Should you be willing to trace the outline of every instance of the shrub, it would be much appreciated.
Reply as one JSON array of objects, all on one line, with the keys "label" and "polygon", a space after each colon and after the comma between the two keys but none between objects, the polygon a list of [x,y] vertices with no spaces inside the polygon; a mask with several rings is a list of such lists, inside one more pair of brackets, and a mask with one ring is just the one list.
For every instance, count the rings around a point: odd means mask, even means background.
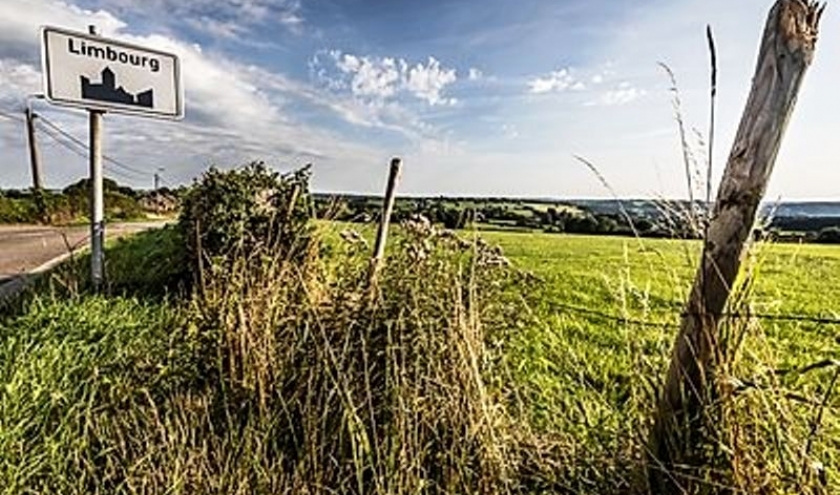
[{"label": "shrub", "polygon": [[223,171],[213,168],[206,172],[186,195],[179,220],[179,225],[187,244],[190,257],[194,260],[199,260],[199,253],[206,258],[223,258],[232,256],[236,252],[252,252],[259,246],[268,246],[270,252],[296,256],[304,251],[311,235],[309,221],[313,215],[309,191],[309,166],[284,176],[270,170],[263,162],[254,162],[240,169]]},{"label": "shrub", "polygon": [[829,244],[840,244],[840,227],[828,227],[821,229],[816,238],[816,242],[820,243]]}]

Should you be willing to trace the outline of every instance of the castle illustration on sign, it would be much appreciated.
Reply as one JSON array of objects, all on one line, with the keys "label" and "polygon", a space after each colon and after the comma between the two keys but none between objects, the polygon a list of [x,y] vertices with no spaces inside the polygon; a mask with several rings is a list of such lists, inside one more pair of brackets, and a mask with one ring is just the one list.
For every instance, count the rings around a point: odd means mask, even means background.
[{"label": "castle illustration on sign", "polygon": [[135,95],[126,91],[122,86],[117,87],[114,72],[107,66],[101,73],[101,83],[92,83],[88,77],[80,75],[82,91],[82,98],[131,105],[149,108],[153,108],[154,104],[152,89],[139,93]]}]

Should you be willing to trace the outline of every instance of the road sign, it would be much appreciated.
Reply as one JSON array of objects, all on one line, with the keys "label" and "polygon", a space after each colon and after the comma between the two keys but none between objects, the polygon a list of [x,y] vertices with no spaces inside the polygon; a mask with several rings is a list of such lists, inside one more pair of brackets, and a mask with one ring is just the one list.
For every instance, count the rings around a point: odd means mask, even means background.
[{"label": "road sign", "polygon": [[89,109],[133,114],[161,118],[181,118],[183,114],[183,100],[180,76],[180,62],[176,55],[88,34],[74,32],[52,27],[45,27],[42,31],[42,58],[46,98],[52,103]]}]

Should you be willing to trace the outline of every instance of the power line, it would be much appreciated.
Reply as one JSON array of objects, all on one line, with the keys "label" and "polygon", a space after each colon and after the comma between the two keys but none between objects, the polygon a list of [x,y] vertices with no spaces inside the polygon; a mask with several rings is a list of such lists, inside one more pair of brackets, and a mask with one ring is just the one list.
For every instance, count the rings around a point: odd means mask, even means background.
[{"label": "power line", "polygon": [[[40,130],[45,134],[51,138],[58,144],[64,147],[78,156],[85,159],[89,158],[87,153],[88,149],[84,143],[65,132],[53,124],[52,128],[40,126]],[[136,179],[133,177],[109,167],[109,174],[112,174],[122,179],[131,181]],[[71,140],[77,147],[81,148],[81,150],[62,140],[56,133],[56,131],[61,135]],[[39,121],[45,118],[41,117]]]},{"label": "power line", "polygon": [[[86,160],[89,158],[87,151],[87,147],[75,142],[74,143],[77,147],[75,147],[59,138],[52,129],[46,128],[42,128],[41,131],[52,139],[57,143],[80,157]],[[134,178],[116,169],[109,169],[107,172],[125,180],[135,180]],[[82,150],[77,148],[82,147]]]},{"label": "power line", "polygon": [[[39,115],[41,121],[75,143],[87,150],[88,150],[88,145],[68,132],[63,130],[56,124],[44,117]],[[103,159],[111,164],[128,172],[136,174],[143,177],[150,175],[146,172],[127,165],[109,156],[103,155]]]},{"label": "power line", "polygon": [[[87,153],[89,149],[88,145],[68,132],[63,130],[56,124],[42,116],[40,116],[41,121],[43,122],[65,137],[84,149]],[[103,155],[103,159],[115,166],[123,169],[127,171],[144,177],[148,175],[147,173],[124,164],[110,157]]]},{"label": "power line", "polygon": [[19,116],[4,112],[5,111],[0,111],[0,117],[1,117],[19,122],[23,122],[24,118]]}]

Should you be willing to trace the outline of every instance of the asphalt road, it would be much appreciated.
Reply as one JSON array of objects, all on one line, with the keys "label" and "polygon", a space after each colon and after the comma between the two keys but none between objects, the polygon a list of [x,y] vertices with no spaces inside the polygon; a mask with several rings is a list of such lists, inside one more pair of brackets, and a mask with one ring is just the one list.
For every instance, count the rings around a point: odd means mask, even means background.
[{"label": "asphalt road", "polygon": [[[61,255],[87,247],[89,243],[89,226],[70,227],[50,227],[30,225],[22,225],[6,226],[0,225],[0,285],[32,270]],[[106,238],[120,237],[149,229],[163,226],[166,222],[145,222],[140,223],[106,224]]]}]

